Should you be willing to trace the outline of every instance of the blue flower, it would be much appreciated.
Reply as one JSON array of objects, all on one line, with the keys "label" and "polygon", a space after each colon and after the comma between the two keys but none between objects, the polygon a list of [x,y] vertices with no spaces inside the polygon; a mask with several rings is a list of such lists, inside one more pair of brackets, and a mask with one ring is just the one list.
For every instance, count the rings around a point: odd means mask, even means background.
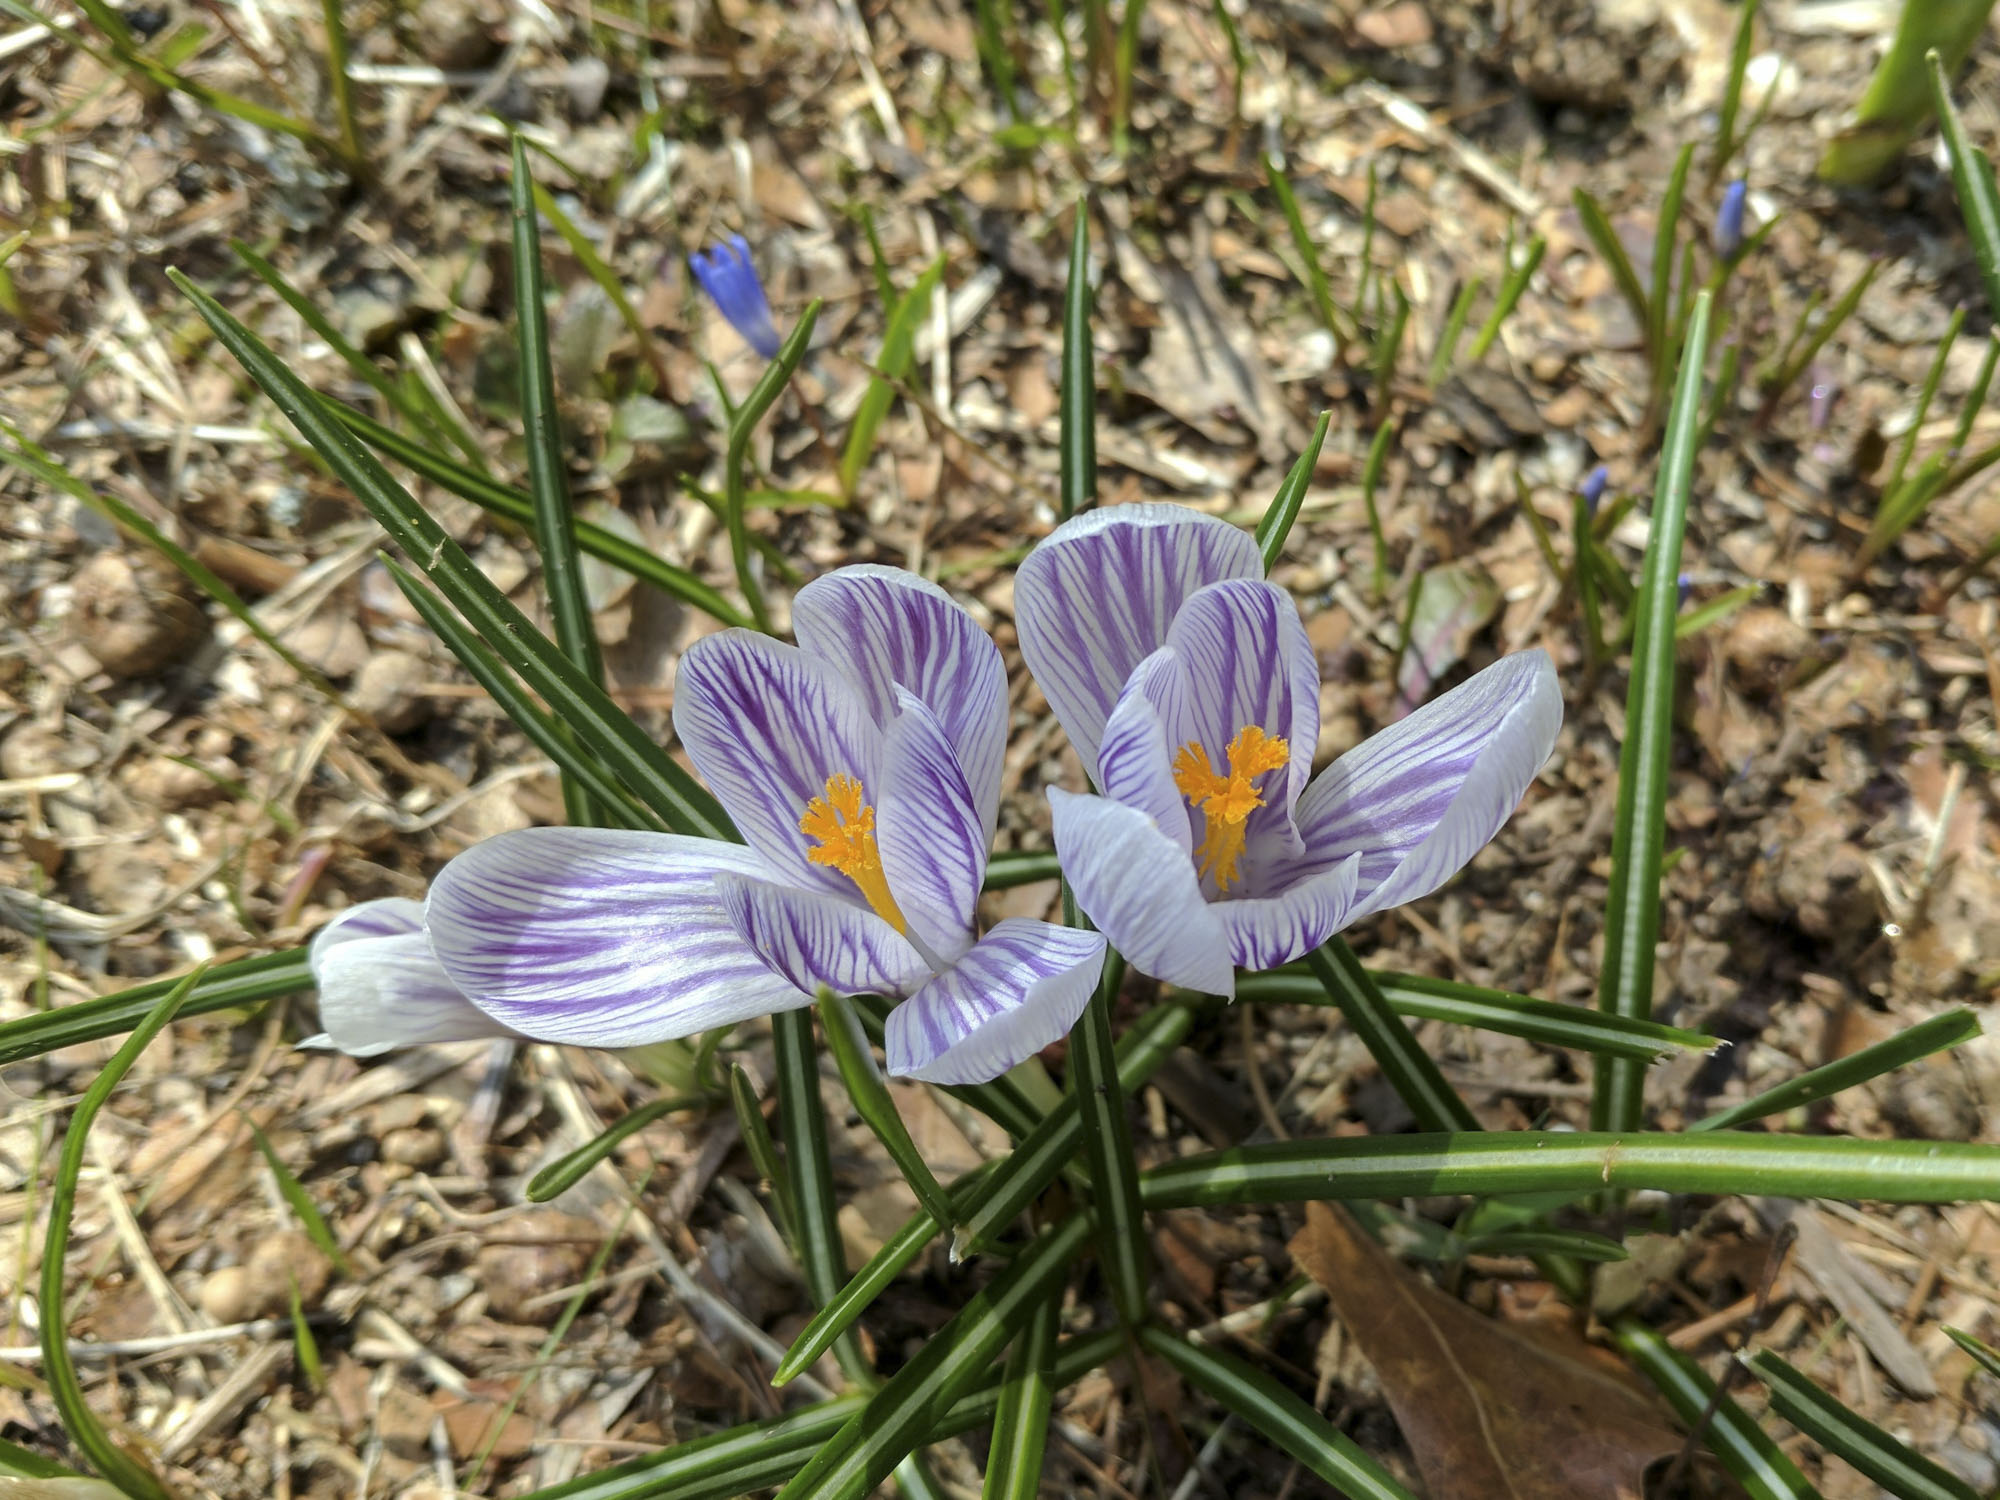
[{"label": "blue flower", "polygon": [[1742,250],[1744,243],[1744,227],[1747,186],[1742,178],[1731,182],[1725,190],[1717,215],[1714,234],[1715,252],[1725,260],[1733,260]]},{"label": "blue flower", "polygon": [[746,240],[738,234],[706,253],[698,252],[689,256],[690,269],[717,309],[743,339],[765,359],[775,357],[783,341],[774,324],[768,300],[752,262]]},{"label": "blue flower", "polygon": [[1608,482],[1608,468],[1601,464],[1592,469],[1585,478],[1580,488],[1580,493],[1585,503],[1588,514],[1594,517],[1598,509]]}]

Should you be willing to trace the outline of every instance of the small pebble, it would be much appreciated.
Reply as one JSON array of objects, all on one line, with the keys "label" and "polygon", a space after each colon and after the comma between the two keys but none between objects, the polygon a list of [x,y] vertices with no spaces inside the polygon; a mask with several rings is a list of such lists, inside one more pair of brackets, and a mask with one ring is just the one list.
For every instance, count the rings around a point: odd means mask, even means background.
[{"label": "small pebble", "polygon": [[171,567],[145,556],[129,558],[117,552],[102,552],[87,562],[74,579],[71,623],[78,641],[109,675],[119,678],[147,676],[187,657],[208,632],[208,622],[193,588]]},{"label": "small pebble", "polygon": [[363,663],[354,681],[350,696],[355,708],[370,716],[386,734],[402,734],[419,726],[431,717],[435,705],[421,690],[432,679],[430,666],[415,656],[399,651],[380,651]]},{"label": "small pebble", "polygon": [[509,1219],[494,1231],[497,1242],[482,1247],[476,1255],[473,1268],[496,1319],[519,1323],[549,1323],[560,1313],[560,1299],[531,1304],[580,1280],[595,1246],[602,1240],[602,1231],[593,1221],[552,1209],[534,1209]]}]

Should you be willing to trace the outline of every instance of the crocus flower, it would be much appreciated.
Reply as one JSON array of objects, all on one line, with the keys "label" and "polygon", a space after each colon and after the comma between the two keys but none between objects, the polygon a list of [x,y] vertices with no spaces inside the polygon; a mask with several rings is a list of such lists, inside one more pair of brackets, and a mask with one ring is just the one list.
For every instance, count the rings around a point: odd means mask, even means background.
[{"label": "crocus flower", "polygon": [[939,588],[897,569],[856,565],[813,581],[794,600],[795,647],[743,629],[705,637],[684,654],[676,684],[675,726],[687,753],[747,842],[742,844],[650,832],[561,827],[514,831],[480,842],[451,861],[434,881],[423,915],[436,975],[412,954],[408,970],[380,976],[351,1009],[407,1004],[405,977],[437,1004],[436,977],[495,1026],[533,1039],[611,1048],[663,1041],[811,1002],[820,987],[900,998],[886,1025],[889,1070],[946,1084],[989,1080],[1068,1032],[1102,970],[1104,942],[1097,934],[1016,917],[977,934],[974,917],[997,813],[1008,710],[1005,671],[993,640]]},{"label": "crocus flower", "polygon": [[1580,486],[1580,493],[1585,503],[1587,514],[1594,517],[1599,507],[1608,482],[1608,467],[1600,463],[1590,471]]},{"label": "crocus flower", "polygon": [[508,1035],[512,1032],[473,1006],[450,980],[432,952],[424,930],[424,906],[403,897],[362,902],[339,913],[315,935],[308,949],[308,964],[319,991],[319,1011],[323,1031],[302,1045],[329,1047],[357,1056],[373,1056],[404,1046]]},{"label": "crocus flower", "polygon": [[1089,512],[1061,526],[1021,564],[1014,593],[1021,652],[1093,778],[1097,795],[1050,789],[1055,845],[1079,906],[1139,970],[1186,988],[1233,996],[1235,969],[1264,970],[1292,961],[1364,915],[1428,895],[1459,869],[1498,831],[1549,754],[1561,722],[1562,702],[1549,659],[1539,650],[1510,655],[1342,756],[1308,784],[1320,725],[1316,658],[1290,595],[1266,581],[1258,546],[1244,531],[1171,504],[1137,504]]},{"label": "crocus flower", "polygon": [[688,262],[695,277],[725,319],[757,353],[767,360],[777,355],[783,341],[774,324],[771,309],[751,258],[748,244],[741,235],[733,235],[710,251],[691,254]]},{"label": "crocus flower", "polygon": [[1733,260],[1742,250],[1744,243],[1745,211],[1747,195],[1747,183],[1742,179],[1736,179],[1727,185],[1718,210],[1713,237],[1716,254],[1725,260]]}]

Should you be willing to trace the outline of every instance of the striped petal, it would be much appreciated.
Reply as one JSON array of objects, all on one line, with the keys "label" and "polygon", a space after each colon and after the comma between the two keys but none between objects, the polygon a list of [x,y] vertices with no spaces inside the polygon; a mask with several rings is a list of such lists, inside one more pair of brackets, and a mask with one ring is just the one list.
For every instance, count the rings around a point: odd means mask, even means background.
[{"label": "striped petal", "polygon": [[1297,849],[1291,811],[1309,780],[1319,727],[1317,661],[1290,594],[1258,578],[1218,583],[1196,593],[1175,617],[1168,645],[1187,667],[1189,726],[1185,732],[1169,726],[1170,739],[1178,732],[1202,744],[1216,769],[1224,767],[1228,748],[1237,733],[1250,725],[1288,741],[1289,759],[1281,774],[1268,773],[1257,783],[1265,804],[1250,815],[1245,828],[1253,853],[1251,868],[1266,848]]},{"label": "striped petal", "polygon": [[970,1084],[991,1081],[1069,1032],[1095,989],[1103,964],[1106,940],[1097,933],[1012,917],[997,924],[954,967],[936,977],[890,1014],[884,1031],[888,1072],[942,1084]]},{"label": "striped petal", "polygon": [[1238,968],[1255,973],[1288,964],[1321,944],[1347,924],[1354,902],[1360,859],[1353,855],[1331,869],[1307,878],[1275,896],[1225,900],[1213,907],[1228,933],[1232,959]]},{"label": "striped petal", "polygon": [[1288,880],[1327,870],[1353,856],[1360,856],[1357,901],[1347,920],[1420,898],[1435,890],[1466,864],[1502,827],[1553,748],[1562,721],[1563,697],[1547,654],[1533,650],[1508,656],[1338,758],[1308,787],[1297,812],[1306,852],[1278,876]]},{"label": "striped petal", "polygon": [[1096,768],[1105,724],[1128,677],[1141,661],[1167,642],[1169,629],[1185,601],[1202,587],[1226,579],[1260,579],[1265,569],[1252,536],[1218,519],[1171,504],[1147,503],[1090,510],[1059,527],[1022,562],[1015,581],[1015,617],[1023,657],[1087,769]]},{"label": "striped petal", "polygon": [[1144,813],[1185,855],[1193,851],[1188,804],[1173,779],[1168,724],[1186,721],[1186,670],[1178,655],[1164,648],[1142,662],[1128,682],[1107,723],[1099,753],[1097,780],[1107,798]]},{"label": "striped petal", "polygon": [[[380,923],[401,926],[409,920],[407,908],[414,908],[421,923],[422,905],[398,899],[351,908],[316,936],[308,956],[317,987],[321,1033],[304,1040],[303,1046],[332,1048],[356,1057],[370,1057],[406,1046],[511,1035],[509,1030],[473,1006],[452,984],[433,954],[428,939],[419,929],[384,933],[361,930]],[[397,911],[368,913],[369,908],[395,907]]]},{"label": "striped petal", "polygon": [[1052,788],[1049,792],[1056,848],[1078,905],[1117,951],[1140,972],[1188,988],[1233,998],[1234,976],[1228,932],[1214,906],[1204,898],[1192,859],[1140,811],[1100,797],[1075,794]]},{"label": "striped petal", "polygon": [[718,875],[770,879],[771,871],[752,849],[720,841],[620,830],[540,828],[502,834],[479,843],[447,864],[432,887],[425,913],[432,946],[449,979],[490,1017],[532,1039],[615,1048],[677,1038],[758,1015],[805,1005],[812,998],[766,964],[740,935],[717,892]]},{"label": "striped petal", "polygon": [[823,795],[829,778],[841,774],[859,779],[871,804],[874,800],[881,753],[881,733],[851,681],[829,662],[755,632],[737,629],[702,638],[689,647],[679,666],[674,709],[675,728],[694,764],[746,840],[783,883],[851,895],[853,886],[836,871],[807,861],[811,843],[798,827],[809,802]]},{"label": "striped petal", "polygon": [[723,907],[741,938],[764,962],[809,996],[823,984],[840,994],[877,993],[902,996],[912,992],[931,977],[930,965],[886,920],[858,904],[824,893],[780,886],[761,879],[722,874],[714,882]]},{"label": "striped petal", "polygon": [[924,703],[935,716],[960,765],[979,809],[983,846],[990,846],[995,828],[1008,720],[1008,689],[1005,669],[997,646],[975,619],[940,587],[907,570],[871,565],[840,568],[804,586],[793,601],[793,628],[801,648],[836,665],[855,681],[875,722],[886,726],[897,712],[897,689],[906,690]]},{"label": "striped petal", "polygon": [[972,944],[975,911],[987,861],[988,841],[971,789],[936,716],[909,691],[897,690],[899,713],[888,731],[877,816],[878,846],[887,883],[912,935],[941,965],[955,962]]}]

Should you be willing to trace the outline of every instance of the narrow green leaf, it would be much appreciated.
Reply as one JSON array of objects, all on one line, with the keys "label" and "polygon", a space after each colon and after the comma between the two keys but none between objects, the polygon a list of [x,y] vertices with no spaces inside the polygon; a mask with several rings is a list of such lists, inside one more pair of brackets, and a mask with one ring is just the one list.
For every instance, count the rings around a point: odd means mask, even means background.
[{"label": "narrow green leaf", "polygon": [[803,360],[823,303],[817,298],[807,305],[799,320],[730,421],[725,458],[725,517],[737,579],[757,629],[769,632],[771,623],[761,588],[751,568],[749,539],[745,519],[745,465],[751,435],[789,382]]},{"label": "narrow green leaf", "polygon": [[1773,1410],[1799,1430],[1879,1484],[1900,1500],[1983,1500],[1977,1491],[1948,1471],[1920,1455],[1819,1387],[1772,1350],[1761,1349],[1739,1356],[1740,1362],[1768,1386]]},{"label": "narrow green leaf", "polygon": [[1964,307],[1955,307],[1940,339],[1923,383],[1909,427],[1898,450],[1895,462],[1883,489],[1885,497],[1894,493],[1900,486],[1941,381],[1950,352],[1964,324],[1966,313]]},{"label": "narrow green leaf", "polygon": [[1039,1237],[1008,1268],[979,1292],[870,1398],[865,1408],[828,1441],[779,1493],[780,1500],[859,1500],[890,1474],[902,1458],[926,1442],[937,1412],[967,1389],[1052,1292],[1091,1235],[1089,1216],[1077,1212]]},{"label": "narrow green leaf", "polygon": [[198,987],[204,970],[196,969],[173,986],[150,1010],[92,1082],[70,1117],[51,1190],[40,1277],[40,1339],[45,1379],[68,1439],[104,1478],[134,1500],[173,1500],[157,1475],[115,1443],[86,1401],[69,1349],[65,1270],[78,1184],[90,1126],[135,1061]]},{"label": "narrow green leaf", "polygon": [[1300,260],[1307,287],[1321,322],[1334,339],[1337,350],[1344,348],[1349,336],[1348,331],[1342,327],[1330,286],[1320,261],[1317,246],[1305,223],[1293,189],[1279,159],[1274,155],[1266,155],[1267,175],[1288,227],[1295,251]]},{"label": "narrow green leaf", "polygon": [[555,761],[565,777],[592,793],[597,820],[606,826],[662,829],[665,825],[653,811],[635,804],[619,783],[532,699],[517,679],[484,645],[437,593],[390,558],[383,557],[383,566],[414,609],[506,716],[539,749]]},{"label": "narrow green leaf", "polygon": [[[575,537],[546,318],[546,301],[535,198],[523,136],[512,135],[511,214],[520,400],[544,589],[559,648],[583,676],[601,687],[604,679],[601,653],[583,581]],[[569,823],[578,826],[599,826],[606,811],[586,786],[565,773],[561,785]]]},{"label": "narrow green leaf", "polygon": [[1680,213],[1695,147],[1692,142],[1683,145],[1678,153],[1661,202],[1654,238],[1649,295],[1647,346],[1652,355],[1656,391],[1665,384],[1665,364],[1669,357],[1669,313],[1673,291],[1673,275]]},{"label": "narrow green leaf", "polygon": [[945,259],[941,252],[907,292],[891,308],[876,366],[880,373],[873,375],[851,423],[837,472],[842,495],[852,497],[857,479],[872,455],[880,424],[888,413],[896,395],[895,382],[903,378],[911,369],[915,334],[930,311],[930,306],[945,269]]},{"label": "narrow green leaf", "polygon": [[1676,617],[1675,636],[1677,642],[1689,640],[1724,620],[1755,598],[1761,591],[1761,585],[1741,585]]},{"label": "narrow green leaf", "polygon": [[1399,283],[1391,282],[1394,295],[1394,311],[1378,338],[1372,357],[1373,397],[1376,410],[1385,413],[1388,409],[1392,386],[1410,312],[1409,300]]},{"label": "narrow green leaf", "polygon": [[1451,305],[1437,342],[1428,374],[1428,382],[1434,389],[1444,383],[1456,361],[1457,351],[1469,319],[1471,308],[1483,286],[1483,278],[1476,276],[1462,284]]},{"label": "narrow green leaf", "polygon": [[759,1099],[745,1069],[739,1063],[730,1065],[729,1092],[742,1136],[753,1165],[769,1188],[781,1231],[790,1243],[796,1244],[796,1199],[789,1177],[763,1115]]},{"label": "narrow green leaf", "polygon": [[1572,560],[1569,572],[1570,581],[1576,593],[1587,663],[1593,668],[1601,661],[1605,651],[1605,638],[1599,593],[1600,569],[1598,569],[1587,499],[1580,493],[1571,495],[1571,526]]},{"label": "narrow green leaf", "polygon": [[1957,1345],[1967,1353],[1990,1375],[2000,1379],[2000,1351],[1996,1351],[1982,1341],[1959,1329],[1946,1325],[1943,1330]]},{"label": "narrow green leaf", "polygon": [[1740,113],[1741,98],[1752,48],[1754,21],[1760,7],[1760,0],[1743,0],[1733,38],[1729,64],[1708,175],[1711,186],[1719,180],[1739,145],[1735,132]]},{"label": "narrow green leaf", "polygon": [[549,221],[590,278],[604,293],[632,336],[640,353],[652,371],[659,390],[664,391],[670,386],[669,369],[650,328],[639,314],[618,275],[605,261],[589,237],[563,210],[552,194],[538,182],[532,185],[535,209]]},{"label": "narrow green leaf", "polygon": [[1092,294],[1089,279],[1089,232],[1087,199],[1077,198],[1064,304],[1059,416],[1060,428],[1060,514],[1064,520],[1095,505],[1097,498],[1097,472],[1095,430],[1095,363],[1091,332]]},{"label": "narrow green leaf", "polygon": [[[1714,1038],[1652,1022],[1611,1015],[1573,1005],[1539,1001],[1526,996],[1433,978],[1369,970],[1381,998],[1401,1017],[1443,1021],[1599,1055],[1625,1056],[1648,1063],[1679,1050],[1712,1051],[1717,1045]],[[1332,997],[1319,978],[1292,970],[1241,976],[1237,992],[1239,1001],[1323,1005]]]},{"label": "narrow green leaf", "polygon": [[[1820,1500],[1817,1492],[1771,1437],[1732,1399],[1723,1396],[1703,1433],[1703,1441],[1754,1500]],[[1715,1395],[1715,1385],[1693,1360],[1673,1349],[1655,1329],[1628,1316],[1615,1322],[1612,1333],[1620,1348],[1665,1397],[1685,1424],[1701,1421]]]},{"label": "narrow green leaf", "polygon": [[1573,1260],[1595,1263],[1614,1263],[1630,1259],[1628,1250],[1616,1241],[1586,1231],[1549,1228],[1519,1228],[1480,1235],[1466,1240],[1464,1248],[1466,1254],[1535,1257],[1560,1254]]},{"label": "narrow green leaf", "polygon": [[1928,75],[1927,54],[1938,51],[1946,74],[1957,73],[1986,26],[1993,0],[1923,0],[1900,7],[1896,30],[1855,110],[1853,122],[1840,130],[1828,144],[1817,167],[1821,179],[1844,185],[1861,185],[1877,179],[1893,167],[1910,142],[1928,125],[1932,115],[1932,86]]},{"label": "narrow green leaf", "polygon": [[[0,1477],[28,1479],[81,1479],[77,1472],[7,1439],[0,1438]],[[49,1500],[63,1500],[70,1492],[66,1490],[55,1495]],[[24,1493],[23,1500],[35,1492]]]},{"label": "narrow green leaf", "polygon": [[[1600,1009],[1635,1020],[1651,1017],[1661,864],[1664,857],[1667,776],[1672,750],[1678,574],[1694,465],[1711,302],[1705,290],[1695,302],[1681,359],[1680,375],[1667,424],[1636,614],[1623,744],[1599,994]],[[1593,1105],[1593,1125],[1614,1130],[1637,1130],[1643,1115],[1643,1069],[1632,1061],[1612,1058],[1600,1066]]]},{"label": "narrow green leaf", "polygon": [[548,1202],[572,1187],[599,1163],[607,1159],[620,1144],[647,1126],[671,1113],[701,1107],[701,1100],[670,1096],[651,1101],[631,1111],[584,1145],[542,1168],[528,1183],[524,1194],[532,1202]]},{"label": "narrow green leaf", "polygon": [[2000,330],[1990,330],[1975,379],[1968,391],[1955,429],[1951,447],[1954,452],[1962,451],[1969,440],[1972,427],[1985,404],[1996,368],[1996,361],[2000,361]]},{"label": "narrow green leaf", "polygon": [[296,1277],[287,1272],[289,1310],[295,1353],[309,1389],[316,1392],[324,1386],[323,1365],[316,1340],[307,1321]]},{"label": "narrow green leaf", "polygon": [[352,1268],[327,1222],[298,1179],[281,1160],[265,1133],[246,1112],[239,1111],[252,1136],[253,1141],[274,1176],[280,1193],[309,1238],[342,1276],[352,1276]]},{"label": "narrow green leaf", "polygon": [[333,99],[343,153],[352,171],[365,170],[366,160],[359,133],[351,80],[348,76],[349,46],[340,0],[322,0],[322,15],[326,36],[326,60],[329,90]]},{"label": "narrow green leaf", "polygon": [[1627,304],[1643,337],[1648,339],[1647,350],[1650,357],[1653,352],[1650,341],[1651,317],[1649,298],[1616,232],[1596,199],[1580,185],[1573,191],[1573,202],[1583,229],[1612,274],[1614,282]]},{"label": "narrow green leaf", "polygon": [[1154,1168],[1142,1177],[1142,1199],[1149,1210],[1209,1205],[1455,1194],[1587,1193],[1603,1189],[1653,1189],[1674,1193],[1756,1193],[1783,1197],[1869,1199],[1921,1203],[2000,1201],[2000,1147],[1916,1140],[1884,1141],[1755,1132],[1656,1133],[1523,1131],[1488,1134],[1468,1132],[1262,1143],[1188,1157]]},{"label": "narrow green leaf", "polygon": [[[161,999],[184,982],[179,976],[158,980],[0,1024],[0,1067],[90,1041],[130,1032],[145,1020]],[[313,984],[305,947],[197,970],[196,983],[176,1012],[183,1018],[253,1006],[267,1000],[311,989]]]},{"label": "narrow green leaf", "polygon": [[1767,393],[1766,406],[1792,386],[1836,331],[1851,315],[1884,262],[1875,258],[1843,293],[1821,322],[1808,333],[1804,331],[1814,303],[1810,300],[1788,344],[1790,354],[1759,381]]},{"label": "narrow green leaf", "polygon": [[1951,94],[1949,80],[1939,52],[1934,48],[1925,54],[1925,64],[1932,96],[1948,151],[1956,194],[1993,315],[2000,318],[2000,189],[1996,189],[1993,166],[1984,153],[1972,143]]},{"label": "narrow green leaf", "polygon": [[1025,1333],[1012,1344],[995,1414],[981,1500],[1036,1500],[1040,1490],[1053,1396],[1052,1375],[1062,1301],[1059,1294],[1044,1299],[1032,1312]]},{"label": "narrow green leaf", "polygon": [[1243,1419],[1271,1442],[1352,1500],[1413,1500],[1413,1494],[1306,1402],[1261,1370],[1221,1351],[1193,1344],[1153,1324],[1140,1332],[1142,1346],[1168,1363],[1191,1384]]},{"label": "narrow green leaf", "polygon": [[862,1028],[849,1000],[821,987],[817,1005],[829,1049],[855,1109],[895,1163],[918,1200],[939,1225],[948,1227],[954,1222],[949,1197],[937,1181],[911,1137],[881,1075]]},{"label": "narrow green leaf", "polygon": [[440,589],[480,635],[604,761],[608,768],[678,832],[727,838],[734,833],[714,798],[532,626],[448,535],[322,405],[285,363],[221,306],[177,270],[169,268],[168,276],[192,302],[218,338],[418,567]]},{"label": "narrow green leaf", "polygon": [[1476,1118],[1392,1009],[1346,942],[1337,936],[1306,956],[1313,973],[1404,1102],[1410,1107],[1421,1128],[1432,1131],[1478,1131]]},{"label": "narrow green leaf", "polygon": [[1371,585],[1375,599],[1386,599],[1388,586],[1388,559],[1386,539],[1376,497],[1387,456],[1399,429],[1399,420],[1392,416],[1382,422],[1371,441],[1364,465],[1361,484],[1364,507],[1370,531],[1372,547]]},{"label": "narrow green leaf", "polygon": [[1881,1076],[1932,1054],[1971,1041],[1983,1033],[1980,1015],[1967,1007],[1956,1007],[1835,1062],[1819,1067],[1742,1102],[1708,1116],[1688,1127],[1691,1132],[1733,1129],[1745,1123],[1793,1109]]},{"label": "narrow green leaf", "polygon": [[[823,1307],[838,1295],[847,1276],[821,1094],[812,1010],[803,1007],[771,1016],[781,1139],[794,1200],[794,1244],[812,1301]],[[874,1377],[857,1340],[850,1335],[835,1339],[834,1352],[844,1372],[858,1384],[867,1385]]]},{"label": "narrow green leaf", "polygon": [[[1123,979],[1124,965],[1116,954],[1109,954],[1101,982],[1070,1035],[1068,1057],[1070,1071],[1069,1092],[1078,1102],[1084,1152],[1095,1197],[1101,1260],[1121,1320],[1135,1328],[1147,1318],[1147,1291],[1151,1278],[1149,1244],[1139,1200],[1138,1179],[1125,1094],[1119,1083],[1109,1017]],[[1081,925],[1071,909],[1071,925]]]},{"label": "narrow green leaf", "polygon": [[[321,405],[364,441],[450,493],[472,501],[495,516],[526,526],[534,524],[533,498],[524,490],[503,484],[427,449],[342,403],[322,398]],[[679,599],[728,626],[749,626],[749,618],[717,592],[685,569],[665,561],[629,539],[586,520],[572,518],[572,530],[582,550]]]},{"label": "narrow green leaf", "polygon": [[1469,354],[1469,359],[1475,364],[1484,357],[1497,337],[1506,319],[1515,308],[1528,283],[1544,256],[1547,248],[1547,237],[1537,234],[1532,239],[1520,264],[1510,269],[1500,285],[1495,304],[1479,333]]},{"label": "narrow green leaf", "polygon": [[1015,852],[995,855],[988,863],[983,889],[990,891],[1009,889],[1043,880],[1054,879],[1060,875],[1060,864],[1053,852]]},{"label": "narrow green leaf", "polygon": [[1300,511],[1330,424],[1330,411],[1321,411],[1311,440],[1289,471],[1256,529],[1255,536],[1263,555],[1267,573],[1275,566]]}]

